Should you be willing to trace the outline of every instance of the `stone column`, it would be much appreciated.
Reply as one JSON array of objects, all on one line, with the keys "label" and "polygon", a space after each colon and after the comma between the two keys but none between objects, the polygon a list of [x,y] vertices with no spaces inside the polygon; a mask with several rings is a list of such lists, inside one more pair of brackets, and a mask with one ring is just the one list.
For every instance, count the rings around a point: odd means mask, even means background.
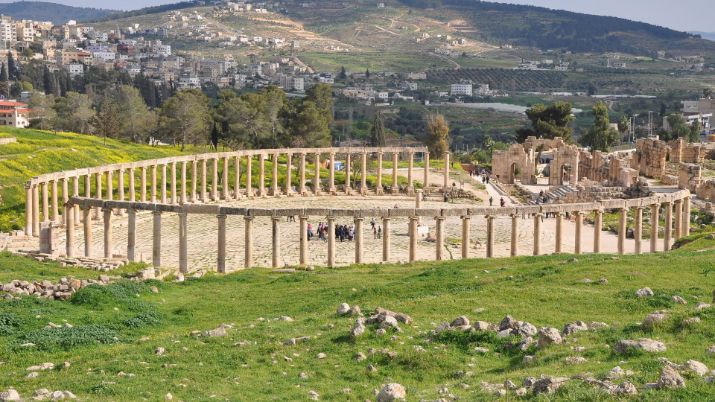
[{"label": "stone column", "polygon": [[[80,209],[78,204],[73,205],[74,216],[74,220],[75,226],[79,226],[81,220],[80,215]],[[73,176],[73,196],[78,198],[79,194],[79,177],[75,176],[74,178]]]},{"label": "stone column", "polygon": [[[471,216],[467,215],[461,217],[462,221],[462,258],[465,259],[469,258],[469,250],[471,243],[471,235],[470,224]],[[419,191],[417,196],[420,197],[421,195],[421,191]],[[493,226],[491,230],[493,231]],[[492,236],[493,238],[493,232]]]},{"label": "stone column", "polygon": [[173,204],[177,204],[179,199],[177,192],[177,180],[176,161],[172,161],[170,166],[171,186],[170,191],[171,189],[171,203]]},{"label": "stone column", "polygon": [[407,191],[409,195],[413,194],[414,190],[413,178],[414,158],[414,152],[410,151],[408,154],[408,170]]},{"label": "stone column", "polygon": [[32,235],[35,237],[39,237],[40,225],[40,216],[39,189],[37,184],[33,184],[32,187]]},{"label": "stone column", "polygon": [[418,190],[415,195],[415,207],[416,209],[420,209],[421,208],[422,196],[422,190]]},{"label": "stone column", "polygon": [[234,159],[235,167],[234,166],[235,171],[234,184],[234,198],[239,200],[240,196],[240,159],[241,157],[237,155]]},{"label": "stone column", "polygon": [[200,200],[204,203],[208,201],[207,186],[207,163],[206,159],[202,159],[201,162],[201,181],[200,196]]},{"label": "stone column", "polygon": [[600,247],[602,230],[602,226],[603,210],[595,210],[594,213],[594,253],[600,253],[601,249]]},{"label": "stone column", "polygon": [[285,189],[285,193],[287,196],[291,196],[293,192],[292,189],[292,153],[287,153],[286,156],[286,166]]},{"label": "stone column", "polygon": [[619,217],[618,240],[618,254],[621,255],[625,254],[625,243],[627,227],[627,222],[628,208],[621,208],[619,212]]},{"label": "stone column", "polygon": [[635,247],[635,254],[642,254],[642,233],[643,211],[643,207],[637,207],[635,211],[635,227],[634,231]]},{"label": "stone column", "polygon": [[[74,258],[75,254],[75,234],[74,213],[70,212],[71,213],[65,213],[66,247],[66,254],[67,258]],[[72,205],[68,203],[64,203],[64,210],[67,211],[73,209]]]},{"label": "stone column", "polygon": [[377,163],[376,186],[376,193],[377,195],[381,195],[385,192],[383,190],[382,179],[382,172],[383,156],[383,152],[378,150],[377,155]]},{"label": "stone column", "polygon": [[24,232],[26,236],[33,236],[33,223],[32,219],[33,215],[33,204],[32,200],[33,196],[33,186],[29,182],[24,185],[25,191],[25,225]]},{"label": "stone column", "polygon": [[253,246],[252,227],[254,216],[244,216],[245,237],[244,242],[244,268],[251,268],[253,265]]},{"label": "stone column", "polygon": [[574,253],[579,256],[582,252],[582,246],[581,248],[582,240],[583,218],[583,213],[580,211],[575,211],[575,238]]},{"label": "stone column", "polygon": [[563,215],[561,212],[557,212],[556,215],[555,249],[555,253],[562,253],[562,247],[563,219]]},{"label": "stone column", "polygon": [[153,236],[152,259],[152,265],[155,267],[161,267],[161,225],[162,211],[153,211]]},{"label": "stone column", "polygon": [[449,188],[449,183],[450,161],[450,154],[449,152],[445,152],[444,157],[444,171],[443,176],[444,174],[443,191],[447,192]]},{"label": "stone column", "polygon": [[345,173],[345,193],[349,195],[352,193],[351,184],[351,155],[349,152],[346,156]]},{"label": "stone column", "polygon": [[367,195],[368,190],[367,185],[367,172],[368,168],[367,161],[367,154],[368,153],[364,152],[361,155],[361,182],[360,191],[362,195]]},{"label": "stone column", "polygon": [[329,155],[329,188],[328,190],[331,195],[336,195],[337,192],[335,184],[335,154],[336,153],[332,152]]},{"label": "stone column", "polygon": [[92,198],[91,191],[91,178],[92,178],[91,174],[87,174],[84,178],[84,182],[85,198]]},{"label": "stone column", "polygon": [[516,213],[511,215],[511,235],[510,254],[513,258],[518,255],[518,221],[519,217]]},{"label": "stone column", "polygon": [[92,237],[91,218],[90,214],[91,214],[91,207],[85,207],[81,209],[83,213],[84,235],[84,256],[91,259],[92,251]]},{"label": "stone column", "polygon": [[121,168],[118,172],[118,197],[119,201],[125,201],[125,180],[124,182],[125,170]]},{"label": "stone column", "polygon": [[281,195],[281,191],[278,184],[278,168],[279,154],[275,152],[272,156],[272,196],[276,197]]},{"label": "stone column", "polygon": [[218,224],[218,231],[217,270],[218,273],[226,273],[226,244],[227,240],[226,235],[226,226],[227,214],[217,214]]},{"label": "stone column", "polygon": [[424,191],[428,191],[429,181],[429,171],[430,157],[429,152],[424,152],[423,157],[424,168],[423,177],[423,187]]},{"label": "stone column", "polygon": [[105,207],[103,210],[104,236],[104,259],[111,259],[113,255],[112,232],[111,215],[112,217],[112,208]]},{"label": "stone column", "polygon": [[159,193],[160,195],[161,203],[166,205],[167,201],[167,168],[166,164],[162,164],[161,167],[161,185]]},{"label": "stone column", "polygon": [[665,226],[664,247],[664,251],[671,251],[672,236],[673,218],[672,214],[673,210],[673,202],[667,202],[664,204],[665,212]]},{"label": "stone column", "polygon": [[187,203],[187,162],[182,160],[181,165],[181,185],[180,202],[182,205],[186,203]]},{"label": "stone column", "polygon": [[534,236],[533,243],[533,255],[536,256],[540,255],[540,232],[541,220],[543,215],[540,213],[536,213],[538,214],[534,214],[534,229],[533,238]]},{"label": "stone column", "polygon": [[399,194],[399,189],[397,176],[399,152],[393,152],[392,155],[392,182],[391,193],[394,194]]},{"label": "stone column", "polygon": [[128,168],[129,197],[129,201],[131,202],[135,202],[136,200],[135,172],[133,167]]},{"label": "stone column", "polygon": [[320,167],[320,154],[316,152],[315,157],[315,173],[313,181],[313,191],[316,196],[320,195],[322,190],[321,188]]},{"label": "stone column", "polygon": [[651,225],[650,248],[651,252],[654,253],[657,251],[657,241],[659,237],[659,210],[660,204],[652,204],[651,207],[650,223]]},{"label": "stone column", "polygon": [[409,216],[409,234],[410,238],[409,243],[409,262],[412,263],[416,261],[417,236],[418,236],[417,230],[418,218],[417,216]]},{"label": "stone column", "polygon": [[308,249],[307,226],[307,221],[308,217],[300,215],[299,218],[300,241],[299,250],[299,266],[306,266],[308,259]]},{"label": "stone column", "polygon": [[363,264],[363,245],[364,241],[363,224],[364,218],[360,217],[354,217],[355,231],[355,264]]},{"label": "stone column", "polygon": [[56,179],[52,181],[51,190],[51,222],[59,222],[59,216],[58,193],[58,188],[57,181]]},{"label": "stone column", "polygon": [[230,200],[229,172],[229,157],[223,157],[222,180],[222,200]]},{"label": "stone column", "polygon": [[280,235],[280,223],[281,217],[277,216],[273,216],[272,219],[272,267],[277,269],[280,265],[281,254]]},{"label": "stone column", "polygon": [[[61,187],[62,195],[62,212],[61,216],[62,218],[63,224],[67,225],[67,216],[70,212],[67,206],[70,197],[69,190],[69,177],[60,179],[62,183]],[[70,207],[70,209],[74,207]],[[59,215],[58,218],[59,221]]]},{"label": "stone column", "polygon": [[142,165],[141,169],[140,180],[140,198],[141,202],[146,202],[147,200],[147,193],[146,189],[147,183],[147,176],[146,167]]},{"label": "stone column", "polygon": [[106,200],[111,201],[113,200],[114,193],[113,184],[113,174],[111,170],[106,172],[106,179],[107,185]]},{"label": "stone column", "polygon": [[300,153],[299,162],[299,188],[298,193],[302,196],[306,195],[306,157],[305,153]]},{"label": "stone column", "polygon": [[674,223],[674,240],[678,241],[681,237],[682,227],[682,200],[675,200],[674,203],[674,210],[675,214]]},{"label": "stone column", "polygon": [[212,161],[212,177],[211,196],[211,200],[215,202],[219,200],[218,195],[219,180],[218,169],[218,158],[213,156]]},{"label": "stone column", "polygon": [[335,265],[335,245],[336,241],[335,234],[335,219],[332,215],[327,217],[328,227],[328,248],[327,255],[328,257],[327,266],[332,269]]},{"label": "stone column", "polygon": [[259,153],[259,180],[258,185],[259,197],[263,197],[266,196],[265,185],[265,154],[261,153],[260,155]]},{"label": "stone column", "polygon": [[685,197],[683,200],[682,228],[682,236],[690,236],[690,230],[691,208],[691,204],[690,197]]},{"label": "stone column", "polygon": [[152,165],[151,170],[152,168],[151,175],[151,184],[150,193],[151,201],[152,203],[156,203],[157,199],[157,181],[158,183],[157,167],[156,165]]},{"label": "stone column", "polygon": [[246,196],[249,197],[253,197],[254,195],[252,184],[252,163],[253,155],[249,154],[248,156],[247,154],[246,165],[246,175],[245,173],[246,179]]},{"label": "stone column", "polygon": [[136,241],[136,211],[134,208],[130,208],[127,210],[128,214],[128,225],[127,248],[127,258],[130,263],[136,261],[135,251]]},{"label": "stone column", "polygon": [[187,273],[188,271],[188,213],[184,211],[178,213],[179,221],[179,271],[182,273]]},{"label": "stone column", "polygon": [[196,203],[198,199],[197,191],[198,185],[198,163],[196,159],[192,160],[192,169],[191,192],[191,201],[192,203]]},{"label": "stone column", "polygon": [[49,221],[49,211],[48,190],[48,186],[47,182],[42,182],[41,184],[42,202],[42,222],[46,222]]},{"label": "stone column", "polygon": [[443,216],[435,217],[436,225],[436,234],[435,238],[436,242],[436,260],[439,261],[443,259],[444,235],[444,220],[445,220]]},{"label": "stone column", "polygon": [[382,247],[383,245],[382,252],[382,261],[387,263],[390,259],[391,251],[390,224],[391,220],[389,217],[382,217]]}]

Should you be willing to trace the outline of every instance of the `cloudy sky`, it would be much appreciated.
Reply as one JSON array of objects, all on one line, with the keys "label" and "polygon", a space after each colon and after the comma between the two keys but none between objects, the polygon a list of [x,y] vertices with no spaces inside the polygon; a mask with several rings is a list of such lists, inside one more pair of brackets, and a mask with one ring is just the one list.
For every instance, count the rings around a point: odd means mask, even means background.
[{"label": "cloudy sky", "polygon": [[[535,5],[551,8],[603,15],[610,15],[643,21],[684,31],[703,31],[710,32],[715,31],[715,25],[712,21],[713,0],[681,0],[677,1],[669,0],[498,0],[504,2]],[[119,9],[134,9],[149,6],[176,2],[176,0],[46,0],[70,5]],[[0,4],[14,1],[12,0],[0,0]]]}]

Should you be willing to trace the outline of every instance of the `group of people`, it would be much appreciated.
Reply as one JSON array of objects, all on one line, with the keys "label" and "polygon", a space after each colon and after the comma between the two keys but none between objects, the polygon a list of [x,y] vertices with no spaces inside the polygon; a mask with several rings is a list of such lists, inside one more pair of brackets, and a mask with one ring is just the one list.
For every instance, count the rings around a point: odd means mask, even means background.
[{"label": "group of people", "polygon": [[[502,196],[500,199],[500,207],[505,207],[506,203],[505,199]],[[489,205],[492,206],[494,201],[493,197],[490,196],[489,201]]]},{"label": "group of people", "polygon": [[[327,241],[329,226],[323,222],[319,222],[315,231],[311,223],[307,223],[307,233],[306,233],[308,241],[317,240]],[[335,238],[341,242],[348,241],[353,241],[355,237],[355,225],[335,225]],[[382,227],[376,224],[374,218],[370,221],[374,239],[380,239],[382,236]]]}]

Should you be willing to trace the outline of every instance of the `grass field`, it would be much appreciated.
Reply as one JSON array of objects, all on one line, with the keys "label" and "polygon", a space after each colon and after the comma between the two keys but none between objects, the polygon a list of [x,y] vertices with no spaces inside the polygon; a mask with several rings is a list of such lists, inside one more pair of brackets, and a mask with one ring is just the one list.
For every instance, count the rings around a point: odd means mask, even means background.
[{"label": "grass field", "polygon": [[[407,389],[408,400],[435,400],[451,393],[461,400],[491,400],[495,397],[482,391],[481,382],[502,383],[508,379],[519,385],[526,376],[591,374],[600,379],[615,365],[634,372],[628,379],[639,387],[657,380],[662,356],[680,365],[690,358],[715,368],[715,355],[705,353],[715,341],[715,308],[695,312],[696,302],[709,302],[715,283],[715,242],[703,236],[671,254],[618,257],[600,255],[527,257],[512,259],[471,260],[409,265],[376,265],[283,274],[257,268],[225,276],[210,276],[181,283],[118,283],[105,288],[85,288],[67,302],[22,298],[0,303],[0,390],[13,386],[26,398],[36,389],[70,390],[83,400],[162,400],[167,392],[180,400],[307,400],[309,391],[316,391],[322,400],[360,401],[374,398],[374,390],[388,382],[401,382]],[[460,315],[495,323],[508,314],[537,326],[561,327],[576,320],[606,322],[610,328],[566,336],[564,344],[523,351],[508,346],[517,339],[499,338],[489,333],[442,332],[435,336],[430,331]],[[414,324],[401,326],[404,332],[379,336],[371,328],[355,341],[346,336],[355,319],[337,317],[334,310],[342,302],[360,306],[364,312],[381,307],[411,315]],[[13,278],[58,278],[67,274],[82,275],[50,263],[38,263],[0,254],[0,279]],[[670,391],[640,390],[640,400],[709,400],[715,388],[699,377],[685,375],[686,388]],[[664,353],[619,355],[610,350],[617,340],[645,337],[660,340],[668,347]],[[573,379],[552,397],[524,397],[542,400],[606,400],[612,397]],[[667,310],[667,321],[651,330],[642,329],[637,323],[654,310]],[[65,360],[71,367],[39,372],[39,378],[27,379],[27,367],[50,361],[60,368]],[[233,325],[225,337],[194,337],[189,333],[213,329],[224,322]],[[638,299],[633,292],[647,285],[656,295]],[[703,322],[687,329],[680,324],[684,318],[696,316]],[[49,322],[73,324],[71,329],[43,329]],[[284,347],[285,339],[309,336],[307,342]],[[573,366],[563,363],[570,356],[583,356],[587,361]],[[682,306],[671,301],[671,295],[682,295],[689,303]],[[525,355],[535,355],[535,362],[526,365],[521,362]],[[358,351],[368,356],[363,362],[352,359]],[[490,350],[485,355],[475,352],[477,345]],[[153,353],[158,346],[167,349],[161,356]],[[149,292],[150,285],[158,286],[159,294]],[[608,284],[598,284],[598,278],[607,278]],[[510,393],[503,400],[519,399]],[[36,347],[20,347],[29,341]]]}]

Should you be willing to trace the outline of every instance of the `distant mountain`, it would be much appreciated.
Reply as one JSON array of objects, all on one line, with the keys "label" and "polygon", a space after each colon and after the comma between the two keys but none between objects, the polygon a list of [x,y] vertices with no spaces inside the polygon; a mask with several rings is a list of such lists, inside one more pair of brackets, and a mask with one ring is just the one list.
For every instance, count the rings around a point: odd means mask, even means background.
[{"label": "distant mountain", "polygon": [[18,2],[0,4],[0,14],[10,16],[16,19],[29,19],[41,21],[51,21],[56,24],[61,24],[71,20],[83,21],[101,18],[116,13],[116,10],[78,7],[68,6],[50,2],[32,1],[20,1]]},{"label": "distant mountain", "polygon": [[695,31],[691,31],[690,33],[701,36],[704,39],[712,41],[715,41],[715,32],[709,32]]}]

